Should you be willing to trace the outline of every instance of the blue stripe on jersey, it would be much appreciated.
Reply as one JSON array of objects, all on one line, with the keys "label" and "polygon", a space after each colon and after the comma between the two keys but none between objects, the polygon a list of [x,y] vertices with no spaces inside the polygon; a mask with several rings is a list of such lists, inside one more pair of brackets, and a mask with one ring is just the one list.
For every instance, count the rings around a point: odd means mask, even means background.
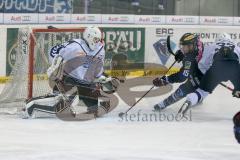
[{"label": "blue stripe on jersey", "polygon": [[97,56],[103,48],[103,45],[99,50],[93,57],[93,58]]},{"label": "blue stripe on jersey", "polygon": [[201,94],[197,91],[195,91],[196,94],[198,98],[198,101],[199,103],[202,98]]}]

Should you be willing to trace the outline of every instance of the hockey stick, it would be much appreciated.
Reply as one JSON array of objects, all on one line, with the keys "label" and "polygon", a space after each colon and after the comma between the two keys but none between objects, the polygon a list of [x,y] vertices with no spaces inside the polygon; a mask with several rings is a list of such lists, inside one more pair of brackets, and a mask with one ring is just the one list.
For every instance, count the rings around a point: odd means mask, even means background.
[{"label": "hockey stick", "polygon": [[170,36],[168,34],[167,39],[167,48],[169,53],[175,57],[175,55],[172,50],[171,45]]},{"label": "hockey stick", "polygon": [[[124,112],[119,113],[119,117],[122,117],[126,114],[139,102],[152,90],[155,86],[152,86],[141,98],[132,105],[129,109]],[[166,75],[171,69],[175,64],[177,61],[174,61],[174,62],[169,68],[164,75]]]},{"label": "hockey stick", "polygon": [[220,83],[220,85],[231,91],[235,90],[230,87],[222,83]]},{"label": "hockey stick", "polygon": [[[141,99],[145,97],[154,87],[153,85],[141,98],[132,105],[129,109],[124,112],[119,113],[119,117],[121,117],[128,113],[140,100],[141,102]],[[168,36],[167,39],[167,46],[168,52],[174,56],[175,56],[175,55],[172,50],[171,47],[170,40],[170,36]],[[169,68],[164,75],[166,75],[171,69],[175,64],[177,61],[174,61],[174,62]]]}]

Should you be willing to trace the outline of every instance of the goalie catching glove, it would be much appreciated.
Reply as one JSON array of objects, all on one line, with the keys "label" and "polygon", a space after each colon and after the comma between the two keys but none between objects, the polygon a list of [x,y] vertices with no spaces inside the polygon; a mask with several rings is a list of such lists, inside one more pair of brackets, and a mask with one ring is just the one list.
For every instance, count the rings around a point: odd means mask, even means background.
[{"label": "goalie catching glove", "polygon": [[100,83],[101,85],[101,90],[106,93],[109,94],[111,94],[117,91],[118,85],[119,87],[120,81],[116,78],[103,76],[103,75],[101,76],[93,82]]}]

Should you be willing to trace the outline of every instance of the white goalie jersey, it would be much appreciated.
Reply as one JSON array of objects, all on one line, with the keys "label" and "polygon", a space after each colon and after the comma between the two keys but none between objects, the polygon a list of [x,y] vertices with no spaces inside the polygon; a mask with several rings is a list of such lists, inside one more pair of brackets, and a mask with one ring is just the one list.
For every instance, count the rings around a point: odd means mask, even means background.
[{"label": "white goalie jersey", "polygon": [[91,82],[95,79],[101,76],[103,72],[103,68],[105,55],[105,52],[103,43],[99,42],[97,43],[96,48],[95,50],[91,50],[83,39],[74,39],[72,40],[67,42],[63,44],[55,46],[50,50],[49,59],[52,64],[53,59],[56,55],[60,55],[63,59],[64,66],[63,70],[64,74],[80,80],[85,80],[83,81]]}]

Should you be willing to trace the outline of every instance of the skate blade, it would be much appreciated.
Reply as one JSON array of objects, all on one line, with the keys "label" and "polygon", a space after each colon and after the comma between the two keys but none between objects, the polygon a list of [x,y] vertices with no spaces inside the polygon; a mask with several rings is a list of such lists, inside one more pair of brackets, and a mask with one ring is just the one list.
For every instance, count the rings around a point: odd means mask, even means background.
[{"label": "skate blade", "polygon": [[184,103],[179,110],[177,114],[177,116],[183,117],[190,108],[190,104],[188,103]]}]

